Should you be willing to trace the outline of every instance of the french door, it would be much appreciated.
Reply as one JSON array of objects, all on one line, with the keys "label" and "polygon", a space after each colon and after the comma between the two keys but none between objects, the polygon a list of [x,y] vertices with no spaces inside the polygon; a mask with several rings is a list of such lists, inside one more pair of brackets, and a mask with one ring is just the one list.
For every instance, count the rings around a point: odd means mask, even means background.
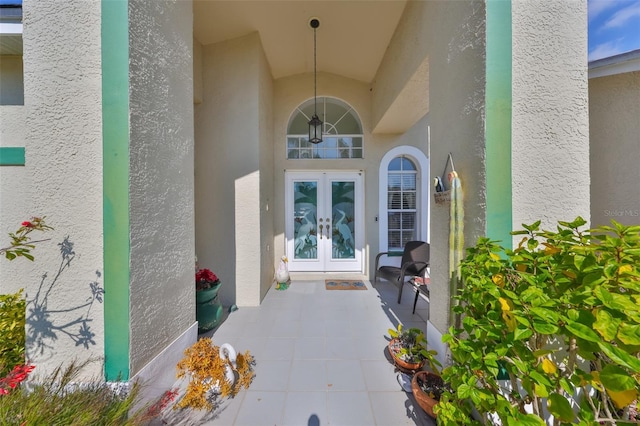
[{"label": "french door", "polygon": [[364,241],[363,228],[363,179],[362,172],[303,171],[287,171],[285,175],[286,183],[286,222],[285,231],[290,271],[326,272],[343,271],[362,272],[363,246]]}]

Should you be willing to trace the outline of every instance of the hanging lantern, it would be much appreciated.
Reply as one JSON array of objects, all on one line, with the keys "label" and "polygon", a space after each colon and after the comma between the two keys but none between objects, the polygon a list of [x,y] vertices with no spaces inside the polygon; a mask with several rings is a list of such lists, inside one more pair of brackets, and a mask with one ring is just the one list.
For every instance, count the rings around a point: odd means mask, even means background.
[{"label": "hanging lantern", "polygon": [[323,122],[319,118],[317,114],[317,66],[316,51],[317,53],[316,44],[316,30],[320,24],[318,18],[314,18],[309,21],[309,25],[313,28],[314,34],[314,114],[308,123],[309,127],[309,141],[314,144],[322,143],[322,130]]}]

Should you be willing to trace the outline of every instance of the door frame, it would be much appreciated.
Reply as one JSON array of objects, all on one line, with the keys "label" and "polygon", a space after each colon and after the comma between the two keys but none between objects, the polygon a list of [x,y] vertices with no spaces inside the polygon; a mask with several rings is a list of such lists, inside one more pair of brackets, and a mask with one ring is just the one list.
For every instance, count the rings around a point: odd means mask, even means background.
[{"label": "door frame", "polygon": [[[323,170],[285,170],[285,208],[284,212],[285,228],[285,252],[288,258],[289,270],[293,272],[332,273],[339,272],[364,273],[365,263],[365,244],[364,209],[365,205],[364,170]],[[322,185],[330,189],[330,182],[336,179],[353,180],[355,184],[354,205],[354,229],[355,257],[351,259],[331,259],[331,244],[325,253],[321,255],[319,246],[317,260],[308,260],[296,261],[293,252],[294,243],[293,239],[294,227],[292,215],[294,210],[293,189],[293,183],[302,179],[319,181],[319,192]],[[330,204],[331,196],[331,191],[326,189],[324,194],[318,193],[318,203]]]}]

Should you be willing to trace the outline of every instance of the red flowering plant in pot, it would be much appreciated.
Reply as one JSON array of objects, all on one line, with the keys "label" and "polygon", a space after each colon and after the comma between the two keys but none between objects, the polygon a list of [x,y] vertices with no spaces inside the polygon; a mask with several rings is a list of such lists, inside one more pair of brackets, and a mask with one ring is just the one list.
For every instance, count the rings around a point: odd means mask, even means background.
[{"label": "red flowering plant in pot", "polygon": [[210,269],[204,268],[197,268],[195,276],[196,282],[196,319],[198,322],[198,329],[199,333],[203,333],[213,329],[219,325],[222,318],[222,305],[219,300],[218,291],[221,285],[220,279]]},{"label": "red flowering plant in pot", "polygon": [[220,284],[220,281],[216,274],[209,269],[205,268],[197,269],[195,276],[196,282],[196,291],[208,289],[216,286]]}]

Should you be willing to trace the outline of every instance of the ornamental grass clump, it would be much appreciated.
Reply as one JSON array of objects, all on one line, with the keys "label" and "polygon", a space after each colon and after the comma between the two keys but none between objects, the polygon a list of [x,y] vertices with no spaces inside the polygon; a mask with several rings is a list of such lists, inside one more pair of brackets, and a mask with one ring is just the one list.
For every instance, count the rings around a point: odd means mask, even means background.
[{"label": "ornamental grass clump", "polygon": [[[451,385],[453,392],[445,392],[436,408],[439,424],[450,425],[482,424],[523,425],[589,425],[638,423],[636,408],[640,387],[640,226],[624,226],[616,222],[591,230],[581,230],[587,222],[579,217],[572,222],[560,222],[555,231],[543,231],[539,221],[513,233],[523,238],[514,250],[506,250],[487,238],[481,238],[461,265],[462,289],[454,296],[457,302],[455,313],[461,316],[461,328],[452,328],[442,339],[450,347],[453,364],[443,370],[443,379]],[[480,414],[481,421],[472,419],[474,409]]]},{"label": "ornamental grass clump", "polygon": [[187,408],[212,410],[216,408],[221,398],[234,397],[241,388],[248,388],[253,379],[255,362],[253,356],[248,352],[237,354],[235,371],[237,375],[237,380],[235,384],[231,383],[225,379],[227,367],[233,368],[231,361],[220,356],[220,347],[213,345],[211,338],[202,338],[185,350],[183,359],[177,363],[177,378],[186,377],[189,381],[184,396],[174,407],[179,408]]},{"label": "ornamental grass clump", "polygon": [[0,396],[0,425],[63,425],[67,426],[102,425],[111,425],[132,426],[145,424],[151,419],[144,410],[133,412],[139,390],[137,384],[126,394],[117,394],[106,384],[100,380],[78,384],[73,382],[78,378],[80,371],[87,363],[72,363],[64,369],[58,368],[50,375],[41,381],[36,379],[30,383],[28,388],[22,385],[16,387],[9,392]]}]

